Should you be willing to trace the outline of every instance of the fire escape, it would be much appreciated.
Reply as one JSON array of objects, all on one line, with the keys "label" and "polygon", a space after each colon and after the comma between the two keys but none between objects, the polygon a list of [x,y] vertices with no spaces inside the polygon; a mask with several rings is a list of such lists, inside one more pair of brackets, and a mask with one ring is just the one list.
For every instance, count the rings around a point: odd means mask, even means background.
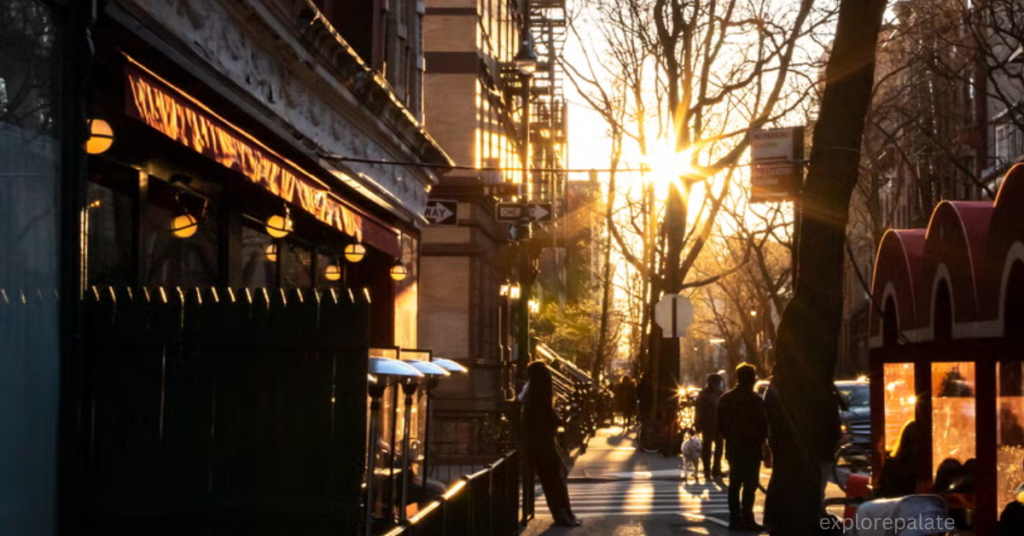
[{"label": "fire escape", "polygon": [[563,83],[564,73],[560,62],[566,38],[566,15],[565,0],[528,0],[530,28],[533,34],[538,62],[531,89],[530,139],[532,148],[532,168],[542,170],[533,173],[534,189],[539,200],[552,202],[558,216],[563,213],[567,177],[565,172],[548,170],[564,169],[567,161],[566,130],[566,113]]},{"label": "fire escape", "polygon": [[532,83],[529,125],[531,146],[534,189],[537,200],[551,202],[555,218],[553,224],[548,224],[541,240],[548,241],[550,246],[541,256],[541,283],[546,290],[564,305],[566,294],[566,251],[564,247],[566,227],[563,218],[566,214],[567,174],[564,170],[567,164],[566,107],[563,84],[564,74],[561,62],[566,36],[566,0],[527,0],[529,24],[534,39],[538,62]]}]

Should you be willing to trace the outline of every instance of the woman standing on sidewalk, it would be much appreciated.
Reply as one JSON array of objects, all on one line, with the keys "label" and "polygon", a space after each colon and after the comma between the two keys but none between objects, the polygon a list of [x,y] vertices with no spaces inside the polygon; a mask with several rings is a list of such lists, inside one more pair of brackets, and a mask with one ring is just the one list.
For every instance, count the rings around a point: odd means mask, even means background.
[{"label": "woman standing on sidewalk", "polygon": [[572,513],[566,484],[567,472],[556,442],[556,434],[563,421],[553,406],[553,389],[551,372],[543,362],[533,362],[527,367],[528,383],[522,396],[522,410],[525,452],[530,463],[535,467],[542,486],[549,509],[556,523],[565,526],[578,526],[583,522]]}]

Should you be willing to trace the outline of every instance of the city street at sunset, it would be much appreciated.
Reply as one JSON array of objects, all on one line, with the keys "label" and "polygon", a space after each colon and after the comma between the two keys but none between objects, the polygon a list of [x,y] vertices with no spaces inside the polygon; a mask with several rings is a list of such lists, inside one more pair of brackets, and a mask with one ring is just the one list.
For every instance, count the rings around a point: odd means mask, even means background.
[{"label": "city street at sunset", "polygon": [[1024,5],[1015,0],[2,0],[0,18],[0,536],[742,536],[1024,536],[1024,112]]}]

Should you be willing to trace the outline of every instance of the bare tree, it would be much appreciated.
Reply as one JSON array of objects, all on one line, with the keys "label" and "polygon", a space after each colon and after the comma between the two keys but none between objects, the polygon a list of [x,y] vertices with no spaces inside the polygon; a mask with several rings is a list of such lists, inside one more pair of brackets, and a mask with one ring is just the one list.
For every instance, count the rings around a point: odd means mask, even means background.
[{"label": "bare tree", "polygon": [[[727,195],[736,179],[734,168],[747,146],[746,131],[780,121],[801,107],[814,83],[804,80],[794,85],[789,77],[795,67],[811,66],[818,58],[805,55],[799,44],[829,23],[828,10],[812,16],[812,0],[785,7],[769,0],[742,2],[731,0],[702,3],[683,3],[670,0],[627,0],[623,2],[598,2],[596,23],[605,42],[598,50],[609,60],[600,62],[615,71],[612,80],[625,80],[620,69],[629,66],[629,72],[646,74],[653,83],[648,87],[633,79],[634,103],[657,102],[655,106],[633,105],[631,119],[642,121],[634,137],[644,151],[651,143],[644,128],[647,120],[657,121],[657,131],[675,150],[685,154],[687,171],[668,187],[663,220],[653,227],[658,234],[645,242],[642,252],[634,252],[626,233],[611,221],[610,230],[628,264],[650,281],[648,309],[652,309],[662,296],[713,283],[739,267],[728,268],[722,273],[698,278],[692,268],[711,236]],[[677,339],[663,339],[657,325],[651,328],[649,348],[660,345],[659,358],[649,369],[664,372],[657,382],[664,396],[676,383],[674,364],[680,353]],[[566,71],[592,88],[602,88],[602,77],[570,67]],[[689,197],[694,187],[701,190],[703,202],[694,218],[689,213]],[[600,105],[615,104],[614,99],[603,99]]]},{"label": "bare tree", "polygon": [[810,164],[802,195],[804,210],[798,222],[800,270],[796,277],[794,297],[784,312],[779,328],[776,376],[781,421],[780,440],[782,447],[777,454],[768,496],[779,507],[772,521],[772,534],[784,535],[817,533],[822,493],[822,462],[831,458],[835,444],[837,406],[832,391],[842,313],[841,292],[845,237],[851,196],[858,180],[862,137],[874,86],[875,52],[886,4],[885,0],[843,0],[840,5],[834,43],[827,65],[820,114],[814,130]]},{"label": "bare tree", "polygon": [[736,366],[742,359],[760,366],[761,370],[768,370],[771,364],[770,353],[775,346],[777,314],[782,312],[788,302],[791,271],[791,222],[788,211],[778,204],[750,208],[740,199],[737,204],[747,210],[742,214],[729,210],[730,218],[722,225],[723,231],[708,244],[708,253],[695,265],[694,270],[701,274],[720,273],[725,267],[739,263],[742,258],[750,257],[741,269],[696,292],[691,293],[691,301],[703,302],[696,315],[696,319],[718,328],[718,332],[704,330],[711,335],[725,338],[729,344],[740,343],[731,349],[731,365]]}]

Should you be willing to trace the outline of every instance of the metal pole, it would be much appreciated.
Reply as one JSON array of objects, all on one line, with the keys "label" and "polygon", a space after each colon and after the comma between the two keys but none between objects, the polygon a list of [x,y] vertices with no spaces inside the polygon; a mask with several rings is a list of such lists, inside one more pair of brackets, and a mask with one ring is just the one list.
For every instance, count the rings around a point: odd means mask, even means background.
[{"label": "metal pole", "polygon": [[532,76],[528,74],[521,74],[521,81],[523,88],[523,109],[521,125],[522,131],[522,181],[520,191],[521,202],[534,200],[532,195],[533,189],[530,184],[529,162],[530,144],[530,131],[529,127],[530,111],[530,88],[532,80]]},{"label": "metal pole", "polygon": [[405,394],[404,409],[403,438],[402,466],[400,472],[402,476],[402,485],[399,514],[399,520],[403,523],[407,521],[406,509],[408,502],[408,493],[409,481],[411,478],[411,472],[409,468],[409,443],[411,412],[411,406],[413,402],[413,395],[416,391],[417,383],[402,383],[402,389]]},{"label": "metal pole", "polygon": [[371,417],[367,451],[367,457],[366,498],[364,507],[365,513],[365,534],[368,536],[372,535],[374,503],[373,490],[375,463],[376,440],[383,387],[371,386],[370,390],[371,402]]},{"label": "metal pole", "polygon": [[389,441],[388,472],[389,470],[388,487],[388,526],[392,525],[394,521],[394,514],[396,487],[394,465],[395,467],[395,455],[397,435],[397,407],[399,399],[398,395],[399,387],[396,383],[393,387],[391,399],[391,421]]},{"label": "metal pole", "polygon": [[517,371],[520,380],[525,380],[526,368],[530,360],[530,318],[529,303],[532,293],[532,265],[529,250],[528,240],[521,243],[521,259],[520,274],[521,288],[519,301],[517,305],[518,309],[518,344]]},{"label": "metal pole", "polygon": [[431,406],[432,395],[432,391],[435,385],[435,381],[431,380],[425,385],[426,407],[426,415],[423,446],[422,479],[424,491],[427,489],[427,480],[429,476],[429,452],[432,405]]},{"label": "metal pole", "polygon": [[[521,237],[519,245],[520,266],[519,268],[520,294],[518,306],[518,335],[517,375],[520,380],[525,380],[525,370],[528,363],[530,354],[529,341],[529,302],[531,298],[531,289],[533,281],[532,272],[532,261],[530,257],[530,223],[528,217],[525,221],[521,221],[517,224],[526,230],[526,237]],[[523,88],[523,106],[522,129],[523,133],[522,160],[523,173],[522,182],[523,187],[529,196],[529,200],[525,198],[521,201],[533,200],[533,188],[527,188],[530,177],[529,170],[530,136],[529,122],[530,108],[530,86],[533,76],[523,73],[521,77]]]}]

